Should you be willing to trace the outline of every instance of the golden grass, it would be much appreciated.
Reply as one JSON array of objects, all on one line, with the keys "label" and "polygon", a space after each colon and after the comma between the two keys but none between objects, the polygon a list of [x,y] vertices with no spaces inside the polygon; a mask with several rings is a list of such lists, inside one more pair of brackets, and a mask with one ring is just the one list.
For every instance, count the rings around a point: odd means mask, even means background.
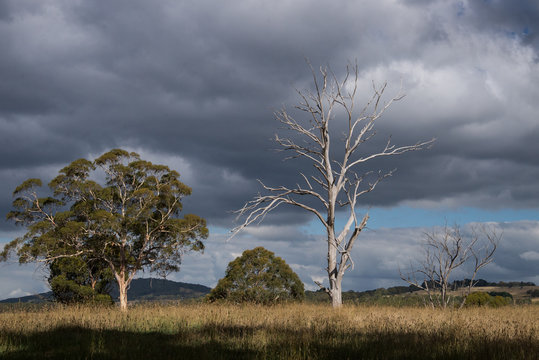
[{"label": "golden grass", "polygon": [[348,306],[335,310],[325,305],[295,304],[270,307],[199,304],[187,305],[160,305],[142,304],[133,307],[125,314],[114,308],[105,308],[53,306],[29,310],[13,308],[0,314],[0,358],[149,358],[280,358],[309,359],[338,357],[378,359],[391,358],[405,358],[537,359],[539,352],[539,306],[491,308],[470,308],[459,310],[436,310],[425,308],[406,308],[363,306]]}]

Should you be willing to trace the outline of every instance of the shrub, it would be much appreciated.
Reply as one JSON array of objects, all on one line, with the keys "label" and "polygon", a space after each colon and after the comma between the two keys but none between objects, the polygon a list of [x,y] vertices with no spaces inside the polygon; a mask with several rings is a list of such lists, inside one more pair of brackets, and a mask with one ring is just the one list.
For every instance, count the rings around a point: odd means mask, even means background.
[{"label": "shrub", "polygon": [[500,295],[492,297],[491,298],[489,304],[489,306],[494,307],[499,307],[508,305],[511,303],[511,299],[507,297],[499,296]]},{"label": "shrub", "polygon": [[513,297],[506,297],[498,295],[492,296],[485,292],[475,292],[468,295],[466,299],[466,306],[483,306],[498,307],[507,305],[511,303]]},{"label": "shrub", "polygon": [[488,293],[482,292],[476,292],[469,294],[466,299],[466,305],[469,306],[485,306],[489,304],[491,297]]}]

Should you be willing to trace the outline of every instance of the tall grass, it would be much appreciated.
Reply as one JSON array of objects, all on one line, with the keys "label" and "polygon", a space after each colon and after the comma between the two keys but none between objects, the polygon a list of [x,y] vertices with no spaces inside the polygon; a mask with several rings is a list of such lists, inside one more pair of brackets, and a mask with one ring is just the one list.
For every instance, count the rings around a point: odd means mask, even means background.
[{"label": "tall grass", "polygon": [[9,307],[0,312],[0,358],[11,359],[43,358],[102,359],[330,359],[537,359],[539,352],[539,306],[464,309],[460,311],[366,306],[346,306],[336,311],[325,305],[303,304],[270,307],[199,304],[185,305],[146,305],[133,306],[126,314],[115,308],[104,308],[55,306],[27,308]]}]

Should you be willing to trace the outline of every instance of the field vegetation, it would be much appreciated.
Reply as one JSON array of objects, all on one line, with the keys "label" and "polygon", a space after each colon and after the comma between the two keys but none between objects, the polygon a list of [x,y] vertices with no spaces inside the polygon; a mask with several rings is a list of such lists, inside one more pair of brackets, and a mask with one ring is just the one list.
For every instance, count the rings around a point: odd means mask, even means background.
[{"label": "field vegetation", "polygon": [[70,306],[60,305],[29,305],[5,304],[0,309],[0,359],[52,358],[91,359],[113,358],[118,359],[313,359],[337,358],[343,359],[536,359],[539,352],[539,306],[507,306],[498,308],[482,307],[443,310],[424,307],[399,307],[356,305],[346,305],[338,309],[331,309],[328,304],[288,304],[273,306],[210,304],[183,304],[179,303],[159,304],[141,303],[131,307],[127,313],[113,307]]},{"label": "field vegetation", "polygon": [[[396,306],[420,306],[429,305],[429,298],[426,290],[418,290],[408,286],[396,286],[388,288],[382,288],[360,292],[352,291],[343,292],[343,301],[345,304],[368,305],[377,306],[381,305]],[[510,286],[502,283],[501,285],[483,286],[476,287],[472,290],[472,294],[479,292],[486,293],[494,297],[499,296],[505,297],[507,303],[514,305],[535,304],[539,304],[539,296],[534,296],[539,294],[539,286],[532,285]],[[306,291],[306,301],[313,303],[329,303],[328,297],[323,291]],[[461,287],[447,292],[451,306],[458,306],[461,302],[462,298],[466,293],[466,289]]]}]

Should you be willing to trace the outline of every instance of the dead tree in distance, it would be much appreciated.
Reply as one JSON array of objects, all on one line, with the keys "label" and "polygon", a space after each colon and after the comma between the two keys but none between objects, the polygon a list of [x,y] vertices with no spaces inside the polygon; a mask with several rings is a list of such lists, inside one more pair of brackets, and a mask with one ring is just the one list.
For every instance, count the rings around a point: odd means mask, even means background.
[{"label": "dead tree in distance", "polygon": [[493,261],[493,255],[502,236],[495,229],[484,224],[471,227],[471,233],[467,235],[463,234],[459,225],[456,224],[452,227],[445,226],[439,231],[434,230],[424,234],[425,238],[423,245],[424,254],[417,267],[406,274],[401,273],[401,279],[414,286],[427,292],[429,302],[432,307],[446,308],[451,303],[450,288],[450,277],[453,271],[467,263],[471,263],[471,270],[469,283],[464,287],[460,304],[461,309],[464,305],[467,297],[477,282],[475,281],[478,271]]},{"label": "dead tree in distance", "polygon": [[[338,80],[334,73],[326,67],[321,67],[318,74],[309,63],[313,77],[314,91],[298,92],[301,99],[299,104],[294,108],[307,115],[299,120],[294,117],[284,108],[275,114],[276,119],[303,141],[275,136],[275,140],[283,149],[292,153],[289,158],[303,158],[308,160],[314,168],[312,174],[299,173],[303,185],[298,184],[294,187],[280,186],[272,187],[260,182],[266,194],[259,194],[237,211],[238,219],[243,218],[243,222],[232,230],[232,237],[251,223],[260,223],[268,213],[282,204],[292,205],[314,214],[325,228],[327,235],[327,272],[329,280],[329,289],[317,283],[331,298],[333,307],[342,306],[342,282],[345,271],[354,264],[350,254],[358,235],[365,227],[369,218],[368,213],[359,218],[356,212],[359,197],[373,190],[381,180],[392,175],[394,171],[373,173],[361,168],[368,162],[377,158],[401,154],[411,151],[420,150],[431,145],[435,139],[410,145],[397,147],[388,140],[378,153],[361,153],[361,146],[375,135],[374,125],[384,112],[392,103],[401,99],[404,95],[400,93],[386,102],[382,100],[387,83],[378,88],[373,83],[373,95],[364,107],[357,113],[355,103],[359,80],[359,72],[357,64],[347,66],[345,75],[342,81]],[[339,208],[347,209],[348,217],[344,226],[340,229],[336,228],[336,213]],[[345,127],[345,133],[335,133],[333,126],[338,124]],[[341,151],[338,159],[334,156]]]}]

